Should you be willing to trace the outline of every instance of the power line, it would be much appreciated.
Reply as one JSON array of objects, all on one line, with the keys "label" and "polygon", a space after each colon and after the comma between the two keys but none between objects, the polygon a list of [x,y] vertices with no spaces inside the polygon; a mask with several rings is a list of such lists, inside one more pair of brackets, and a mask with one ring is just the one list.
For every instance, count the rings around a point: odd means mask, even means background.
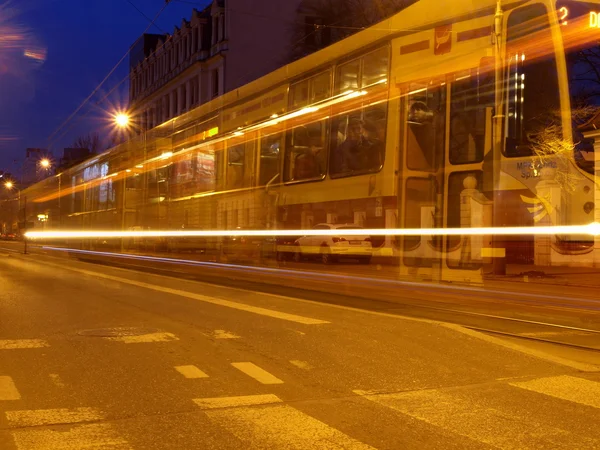
[{"label": "power line", "polygon": [[[110,71],[100,83],[92,92],[76,109],[49,137],[48,138],[49,143],[51,143],[53,138],[68,122],[72,120],[75,116],[87,103],[98,91],[102,86],[115,71],[118,67],[129,54],[131,50],[131,47]],[[169,4],[169,0],[166,0],[165,3],[152,20],[150,24],[146,28],[142,34],[142,37],[154,24],[154,23],[166,8]]]},{"label": "power line", "polygon": [[159,27],[159,26],[152,22],[154,21],[141,10],[130,0],[125,0],[145,18],[152,24],[160,31],[163,33],[167,33]]}]

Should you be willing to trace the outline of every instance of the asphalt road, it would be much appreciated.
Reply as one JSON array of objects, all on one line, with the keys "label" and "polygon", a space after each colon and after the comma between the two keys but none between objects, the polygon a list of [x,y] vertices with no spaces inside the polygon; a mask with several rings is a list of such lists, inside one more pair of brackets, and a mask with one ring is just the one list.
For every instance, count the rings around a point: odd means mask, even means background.
[{"label": "asphalt road", "polygon": [[563,354],[544,351],[441,322],[327,303],[327,299],[300,300],[290,288],[287,297],[38,255],[22,256],[0,256],[0,449],[73,449],[86,448],[127,449],[232,449],[379,448],[383,449],[568,448],[600,448],[600,367]]}]

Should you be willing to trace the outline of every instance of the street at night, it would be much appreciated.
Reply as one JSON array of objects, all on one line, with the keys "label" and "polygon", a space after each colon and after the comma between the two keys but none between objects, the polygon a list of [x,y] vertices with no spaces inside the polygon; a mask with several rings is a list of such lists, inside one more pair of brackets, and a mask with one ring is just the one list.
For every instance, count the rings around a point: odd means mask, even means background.
[{"label": "street at night", "polygon": [[285,296],[262,293],[40,255],[21,255],[4,250],[0,265],[3,294],[0,340],[2,371],[0,378],[1,449],[110,448],[457,448],[596,448],[600,443],[596,427],[600,417],[600,354],[555,346],[542,348],[441,322],[399,315],[394,311],[374,311],[295,298],[293,289]]},{"label": "street at night", "polygon": [[600,35],[600,0],[96,0],[28,1],[0,0],[0,450],[187,449],[577,450],[600,449],[600,155]]}]

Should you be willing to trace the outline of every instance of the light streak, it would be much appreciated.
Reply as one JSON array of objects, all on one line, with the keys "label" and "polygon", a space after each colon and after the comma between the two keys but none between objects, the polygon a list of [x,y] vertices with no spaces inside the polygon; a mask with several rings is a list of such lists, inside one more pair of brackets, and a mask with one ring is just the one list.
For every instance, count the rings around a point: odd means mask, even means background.
[{"label": "light streak", "polygon": [[347,235],[358,236],[484,236],[488,235],[503,236],[538,235],[581,235],[600,236],[600,223],[592,223],[587,225],[532,227],[493,227],[459,228],[365,229],[299,230],[177,230],[120,231],[31,231],[24,234],[29,239],[76,239],[99,238],[171,237],[220,237],[249,236],[260,237],[331,236]]}]

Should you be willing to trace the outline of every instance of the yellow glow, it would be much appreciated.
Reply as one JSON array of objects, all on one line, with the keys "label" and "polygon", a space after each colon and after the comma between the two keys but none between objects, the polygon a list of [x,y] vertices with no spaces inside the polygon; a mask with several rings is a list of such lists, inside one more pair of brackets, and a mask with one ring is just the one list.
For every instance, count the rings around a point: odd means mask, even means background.
[{"label": "yellow glow", "polygon": [[121,128],[124,128],[128,126],[130,119],[128,115],[124,113],[118,113],[114,116],[115,124]]},{"label": "yellow glow", "polygon": [[139,169],[143,168],[144,166],[141,164],[134,166]]},{"label": "yellow glow", "polygon": [[41,160],[40,161],[40,166],[43,168],[49,168],[51,164],[49,160],[45,158]]},{"label": "yellow glow", "polygon": [[166,152],[161,155],[162,160],[163,159],[167,159],[173,156],[173,153],[171,152]]},{"label": "yellow glow", "polygon": [[[344,230],[343,233],[361,236],[484,236],[488,235],[505,236],[536,235],[585,235],[596,236],[600,235],[600,223],[591,223],[587,225],[532,227],[498,227],[464,228],[384,229],[360,229]],[[27,232],[26,236],[30,238],[38,238],[51,239],[55,238],[66,239],[95,238],[146,237],[213,237],[236,236],[261,236],[265,237],[274,236],[338,236],[341,231],[336,229],[330,230],[268,230],[224,230],[204,231],[172,230],[140,231],[67,231]]]},{"label": "yellow glow", "polygon": [[14,185],[12,182],[9,181],[5,183],[5,187],[8,189],[12,189]]},{"label": "yellow glow", "polygon": [[211,137],[212,137],[218,134],[219,132],[219,128],[217,127],[215,127],[208,130],[208,136]]}]

